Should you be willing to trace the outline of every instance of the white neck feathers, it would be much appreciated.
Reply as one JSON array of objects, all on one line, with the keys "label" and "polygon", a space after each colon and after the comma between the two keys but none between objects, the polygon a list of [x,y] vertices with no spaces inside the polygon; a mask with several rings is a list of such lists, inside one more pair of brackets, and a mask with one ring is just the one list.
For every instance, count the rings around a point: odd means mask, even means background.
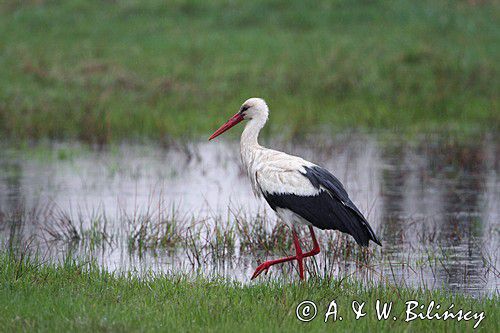
[{"label": "white neck feathers", "polygon": [[260,131],[264,126],[268,118],[260,117],[258,118],[250,119],[246,125],[242,133],[240,143],[242,148],[245,146],[249,147],[256,146],[260,146],[258,142],[258,138]]},{"label": "white neck feathers", "polygon": [[258,143],[258,136],[260,131],[267,121],[267,117],[262,117],[260,118],[256,118],[249,120],[244,129],[241,136],[240,147],[241,158],[244,166],[251,181],[253,191],[255,195],[259,196],[260,192],[257,190],[258,184],[257,186],[256,172],[259,168],[259,164],[260,158],[264,150]]}]

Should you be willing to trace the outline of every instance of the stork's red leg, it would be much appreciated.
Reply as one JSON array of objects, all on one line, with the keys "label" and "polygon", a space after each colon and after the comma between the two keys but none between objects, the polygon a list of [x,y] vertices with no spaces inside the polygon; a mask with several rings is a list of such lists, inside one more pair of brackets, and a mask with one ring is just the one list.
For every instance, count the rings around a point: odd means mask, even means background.
[{"label": "stork's red leg", "polygon": [[316,255],[320,253],[320,249],[319,244],[317,240],[312,226],[309,226],[310,233],[313,241],[313,249],[303,255],[304,258]]},{"label": "stork's red leg", "polygon": [[300,246],[300,242],[296,231],[293,227],[293,232],[294,244],[296,252],[296,259],[298,263],[299,269],[299,275],[301,280],[305,279],[304,278],[303,258],[303,255],[302,250]]},{"label": "stork's red leg", "polygon": [[313,242],[313,249],[310,251],[303,254],[302,251],[297,234],[294,228],[293,232],[294,238],[294,242],[296,249],[296,258],[298,262],[299,270],[299,274],[302,281],[304,277],[303,258],[305,258],[316,255],[320,253],[319,243],[318,243],[312,226],[309,226],[309,228]]},{"label": "stork's red leg", "polygon": [[[266,271],[273,265],[294,260],[297,260],[297,256],[290,256],[288,257],[266,261],[258,266],[255,271],[251,278],[252,279],[256,278],[259,275],[264,271]],[[298,254],[299,249],[302,257],[302,253],[298,239],[297,233],[296,233],[295,229],[292,229],[294,240],[294,244],[296,248],[296,254]]]},{"label": "stork's red leg", "polygon": [[264,271],[266,271],[273,265],[289,261],[296,260],[298,261],[300,278],[304,280],[303,258],[313,256],[319,253],[320,251],[319,245],[315,236],[314,231],[312,226],[309,226],[309,228],[313,242],[313,249],[306,253],[302,253],[298,236],[295,230],[296,229],[292,229],[295,247],[296,251],[296,255],[278,259],[272,260],[267,261],[258,266],[250,279],[254,279]]}]

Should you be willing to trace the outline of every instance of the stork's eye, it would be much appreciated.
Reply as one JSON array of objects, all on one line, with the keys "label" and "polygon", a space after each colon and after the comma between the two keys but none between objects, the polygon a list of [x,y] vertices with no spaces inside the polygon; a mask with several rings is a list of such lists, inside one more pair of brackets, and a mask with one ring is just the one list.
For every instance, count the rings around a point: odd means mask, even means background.
[{"label": "stork's eye", "polygon": [[247,105],[243,105],[240,110],[240,112],[243,112],[249,109],[249,106]]}]

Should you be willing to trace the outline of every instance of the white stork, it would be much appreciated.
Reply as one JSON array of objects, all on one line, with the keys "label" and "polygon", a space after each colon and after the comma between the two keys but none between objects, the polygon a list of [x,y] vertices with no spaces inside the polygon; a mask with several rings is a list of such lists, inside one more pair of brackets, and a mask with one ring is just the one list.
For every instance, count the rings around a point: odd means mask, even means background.
[{"label": "white stork", "polygon": [[[319,245],[314,234],[313,226],[317,228],[338,230],[351,235],[362,246],[367,246],[370,240],[381,246],[380,242],[363,215],[350,199],[341,182],[327,170],[301,158],[263,147],[258,142],[258,136],[260,131],[267,122],[269,110],[265,100],[258,98],[251,98],[245,101],[238,112],[209,137],[210,141],[243,120],[248,120],[241,137],[240,146],[242,162],[251,181],[253,192],[258,197],[262,195],[281,220],[291,226],[296,254],[288,257],[267,261],[257,267],[251,279],[253,279],[273,265],[294,260],[298,262],[300,278],[304,279],[303,258],[317,255],[320,251]],[[313,243],[313,249],[303,254],[296,229],[297,225],[308,225]]]}]

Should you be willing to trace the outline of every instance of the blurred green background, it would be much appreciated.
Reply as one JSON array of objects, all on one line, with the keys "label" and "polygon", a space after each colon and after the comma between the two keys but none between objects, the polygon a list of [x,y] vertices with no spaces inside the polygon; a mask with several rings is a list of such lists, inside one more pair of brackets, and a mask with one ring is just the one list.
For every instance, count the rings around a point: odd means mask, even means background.
[{"label": "blurred green background", "polygon": [[499,94],[500,6],[498,1],[277,1],[155,1],[20,1],[4,0],[0,5],[0,134],[8,140],[71,139],[100,143],[143,138],[162,140],[181,137],[205,139],[219,125],[235,112],[246,98],[256,96],[265,98],[271,109],[271,120],[265,134],[297,135],[319,131],[386,130],[405,132],[453,130],[461,132],[494,131],[500,128]]}]

